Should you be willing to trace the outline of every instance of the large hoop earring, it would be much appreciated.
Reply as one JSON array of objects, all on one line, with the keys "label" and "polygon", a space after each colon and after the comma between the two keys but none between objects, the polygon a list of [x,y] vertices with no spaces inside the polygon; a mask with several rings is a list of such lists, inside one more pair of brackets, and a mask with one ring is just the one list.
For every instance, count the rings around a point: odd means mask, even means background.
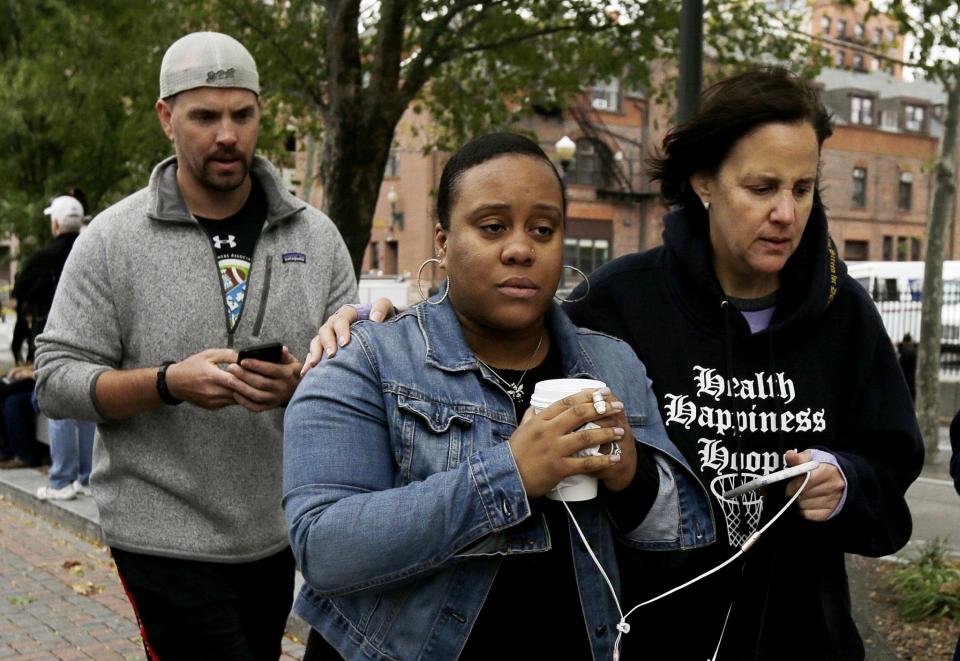
[{"label": "large hoop earring", "polygon": [[588,276],[583,271],[576,267],[571,265],[564,265],[563,268],[572,270],[578,273],[583,279],[587,286],[587,289],[583,296],[573,299],[563,299],[556,296],[552,297],[559,303],[575,303],[584,300],[590,294],[590,282]]},{"label": "large hoop earring", "polygon": [[434,302],[430,301],[428,296],[424,295],[422,288],[421,281],[422,272],[426,265],[430,263],[442,264],[441,260],[434,258],[427,258],[421,265],[418,271],[417,278],[417,288],[422,301],[431,305],[439,305],[447,298],[450,288],[450,281],[448,276],[447,281],[447,287],[442,297],[438,301]]}]

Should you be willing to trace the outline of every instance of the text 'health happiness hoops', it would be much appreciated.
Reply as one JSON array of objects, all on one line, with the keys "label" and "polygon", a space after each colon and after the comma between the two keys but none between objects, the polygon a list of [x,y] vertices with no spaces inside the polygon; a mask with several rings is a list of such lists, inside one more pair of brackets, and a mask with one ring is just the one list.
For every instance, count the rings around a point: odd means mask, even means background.
[{"label": "text 'health happiness hoops'", "polygon": [[[747,552],[764,532],[772,526],[789,508],[797,499],[807,486],[813,470],[819,466],[818,462],[811,461],[751,481],[736,489],[725,492],[724,497],[729,499],[735,490],[739,494],[753,493],[756,489],[776,481],[789,478],[801,474],[805,474],[804,480],[797,492],[792,496],[770,521],[746,539],[735,554],[717,566],[690,580],[637,605],[624,613],[611,582],[588,542],[577,521],[562,495],[556,498],[561,501],[590,557],[600,572],[622,617],[616,626],[618,632],[614,647],[613,661],[619,661],[622,634],[630,633],[630,626],[625,620],[638,609],[682,590],[726,567]],[[708,661],[716,660],[733,604],[731,601],[715,651]]]}]

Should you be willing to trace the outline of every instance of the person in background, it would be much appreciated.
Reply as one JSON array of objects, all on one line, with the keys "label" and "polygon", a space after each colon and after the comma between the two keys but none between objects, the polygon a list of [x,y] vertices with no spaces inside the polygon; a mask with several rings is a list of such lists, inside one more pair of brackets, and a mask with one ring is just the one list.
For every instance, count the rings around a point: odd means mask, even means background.
[{"label": "person in background", "polygon": [[0,469],[34,468],[50,462],[48,447],[36,439],[36,418],[32,401],[35,384],[35,372],[32,364],[18,365],[8,371],[0,380]]},{"label": "person in background", "polygon": [[916,388],[917,344],[914,342],[910,333],[905,333],[898,347],[898,360],[906,381],[910,395],[912,401],[916,402]]},{"label": "person in background", "polygon": [[[552,300],[562,273],[565,200],[559,175],[539,146],[522,136],[502,133],[478,137],[457,150],[444,167],[438,191],[435,248],[447,278],[442,292],[385,324],[357,326],[353,344],[308,373],[287,409],[284,434],[284,505],[292,546],[306,582],[295,610],[312,626],[304,659],[614,659],[620,615],[614,596],[620,579],[615,555],[653,547],[677,548],[709,543],[713,538],[706,494],[666,437],[643,366],[624,343],[604,335],[575,328]],[[569,504],[611,582],[609,590],[561,503],[543,497],[562,480],[574,474],[591,474],[601,481],[597,498]],[[607,388],[570,395],[536,414],[528,406],[537,381],[567,377],[594,378],[606,383]],[[602,446],[599,455],[573,456],[589,446]],[[599,428],[578,429],[591,421]]]},{"label": "person in background", "polygon": [[[66,261],[83,226],[85,211],[81,201],[73,195],[83,195],[78,189],[72,189],[72,195],[57,196],[44,212],[50,219],[53,241],[36,252],[29,258],[17,278],[14,293],[17,299],[30,309],[33,321],[31,332],[35,334],[42,333]],[[51,419],[47,422],[50,445],[51,466],[47,485],[37,488],[36,497],[41,500],[70,500],[81,494],[88,495],[95,427],[93,422],[70,419],[58,420]]]},{"label": "person in background", "polygon": [[[293,596],[294,567],[280,505],[283,410],[299,381],[300,361],[321,319],[357,295],[350,255],[331,219],[289,194],[274,166],[255,154],[261,115],[259,76],[254,58],[241,43],[224,34],[199,31],[172,43],[162,59],[156,111],[176,154],[156,165],[147,186],[98,215],[81,235],[68,259],[44,333],[37,340],[37,394],[47,417],[95,420],[99,424],[91,481],[103,531],[141,627],[141,638],[150,659],[277,659]],[[248,357],[238,363],[238,349],[273,340],[283,344],[278,363]]]}]

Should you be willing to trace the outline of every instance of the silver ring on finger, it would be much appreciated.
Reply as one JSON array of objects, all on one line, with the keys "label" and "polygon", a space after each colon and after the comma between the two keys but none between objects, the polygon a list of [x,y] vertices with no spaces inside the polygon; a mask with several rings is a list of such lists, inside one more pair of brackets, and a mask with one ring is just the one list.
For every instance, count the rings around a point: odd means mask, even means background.
[{"label": "silver ring on finger", "polygon": [[611,448],[610,455],[622,455],[622,450],[618,442],[612,440],[611,444]]}]

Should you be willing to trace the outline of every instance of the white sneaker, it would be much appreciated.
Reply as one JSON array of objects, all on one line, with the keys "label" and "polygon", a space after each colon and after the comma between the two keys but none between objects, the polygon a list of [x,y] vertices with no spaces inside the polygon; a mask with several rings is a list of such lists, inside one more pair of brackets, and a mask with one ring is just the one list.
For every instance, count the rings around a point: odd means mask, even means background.
[{"label": "white sneaker", "polygon": [[63,488],[57,489],[47,486],[39,487],[36,493],[36,497],[41,500],[70,500],[76,498],[76,492],[73,485],[71,484]]},{"label": "white sneaker", "polygon": [[72,484],[72,487],[77,495],[87,496],[91,496],[91,491],[90,487],[82,484],[79,480],[75,480]]}]

